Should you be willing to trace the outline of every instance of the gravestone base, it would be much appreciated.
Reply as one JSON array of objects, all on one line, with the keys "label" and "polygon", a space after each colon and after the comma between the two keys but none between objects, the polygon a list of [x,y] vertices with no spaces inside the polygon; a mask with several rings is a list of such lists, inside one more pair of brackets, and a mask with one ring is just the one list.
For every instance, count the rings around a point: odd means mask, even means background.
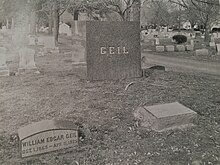
[{"label": "gravestone base", "polygon": [[145,107],[140,107],[135,110],[134,114],[135,118],[139,120],[141,125],[142,126],[155,131],[157,132],[161,132],[169,130],[186,128],[194,126],[193,121],[196,119],[197,113],[184,106],[177,102],[173,103],[167,104],[153,106]]},{"label": "gravestone base", "polygon": [[0,68],[0,76],[9,76],[10,74],[9,70],[7,66],[3,66],[1,67]]}]

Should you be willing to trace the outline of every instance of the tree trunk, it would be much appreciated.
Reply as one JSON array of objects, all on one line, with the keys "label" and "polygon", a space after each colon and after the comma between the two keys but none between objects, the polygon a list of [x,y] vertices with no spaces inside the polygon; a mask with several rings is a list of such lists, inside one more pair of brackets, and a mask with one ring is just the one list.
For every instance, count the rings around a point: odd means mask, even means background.
[{"label": "tree trunk", "polygon": [[53,29],[53,10],[50,10],[49,17],[49,27],[48,32],[50,36],[53,32],[52,27]]},{"label": "tree trunk", "polygon": [[54,32],[55,44],[58,45],[58,41],[59,31],[59,12],[58,1],[56,0],[54,2]]},{"label": "tree trunk", "polygon": [[209,25],[208,27],[206,23],[204,26],[205,34],[205,40],[204,38],[205,42],[207,42],[209,41]]},{"label": "tree trunk", "polygon": [[134,3],[132,9],[132,13],[133,19],[131,20],[136,21],[140,22],[140,16],[141,2],[140,0],[134,0]]}]

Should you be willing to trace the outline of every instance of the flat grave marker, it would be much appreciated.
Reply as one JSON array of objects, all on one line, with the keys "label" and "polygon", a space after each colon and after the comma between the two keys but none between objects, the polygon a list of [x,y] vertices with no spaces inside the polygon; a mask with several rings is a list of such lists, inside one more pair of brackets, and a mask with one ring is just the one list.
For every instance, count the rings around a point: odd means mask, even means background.
[{"label": "flat grave marker", "polygon": [[116,80],[126,78],[142,77],[141,62],[140,34],[139,26],[139,22],[109,22],[87,21],[86,24],[86,52],[87,52],[86,56],[87,64],[87,76],[88,80]]},{"label": "flat grave marker", "polygon": [[27,157],[46,153],[76,146],[78,143],[78,129],[74,124],[73,122],[69,121],[44,120],[46,121],[42,121],[28,125],[19,129],[18,132],[20,143],[21,157]]},{"label": "flat grave marker", "polygon": [[134,115],[136,118],[140,120],[142,126],[156,131],[159,132],[176,129],[179,129],[193,126],[193,122],[197,115],[197,113],[177,102],[173,102],[175,103],[171,103],[159,105],[144,107],[140,107],[135,110]]}]

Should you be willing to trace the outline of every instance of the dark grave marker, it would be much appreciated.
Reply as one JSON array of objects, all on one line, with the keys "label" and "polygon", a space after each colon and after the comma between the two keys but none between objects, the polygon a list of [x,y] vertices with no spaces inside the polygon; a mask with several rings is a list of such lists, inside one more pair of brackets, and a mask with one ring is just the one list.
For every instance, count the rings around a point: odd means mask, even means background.
[{"label": "dark grave marker", "polygon": [[116,80],[126,78],[142,77],[141,62],[140,34],[140,27],[138,22],[102,22],[90,21],[86,23],[86,46],[87,58],[87,78],[90,80]]},{"label": "dark grave marker", "polygon": [[69,121],[60,121],[50,120],[47,120],[43,121],[31,124],[19,129],[18,131],[20,142],[21,156],[23,157],[27,157],[31,156],[50,152],[63,149],[72,147],[77,145],[78,143],[78,130],[74,123]]}]

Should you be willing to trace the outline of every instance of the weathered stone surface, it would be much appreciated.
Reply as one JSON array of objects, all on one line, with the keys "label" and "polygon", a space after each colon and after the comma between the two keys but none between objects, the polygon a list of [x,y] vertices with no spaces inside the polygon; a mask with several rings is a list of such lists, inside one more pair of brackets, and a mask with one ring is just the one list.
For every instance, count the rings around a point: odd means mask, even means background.
[{"label": "weathered stone surface", "polygon": [[208,49],[200,49],[196,50],[196,55],[199,56],[208,56],[209,54],[209,53]]},{"label": "weathered stone surface", "polygon": [[166,48],[167,51],[170,52],[174,52],[175,48],[173,45],[167,45]]},{"label": "weathered stone surface", "polygon": [[164,46],[156,46],[156,51],[159,52],[164,52],[165,50]]},{"label": "weathered stone surface", "polygon": [[141,123],[142,126],[156,131],[158,132],[165,131],[172,129],[179,129],[187,127],[193,126],[193,120],[197,117],[197,113],[184,106],[177,102],[173,103],[146,107],[140,107],[135,110],[134,115]]},{"label": "weathered stone surface", "polygon": [[127,22],[121,21],[123,22],[93,21],[87,21],[86,24],[86,48],[87,72],[88,80],[116,80],[124,78],[142,77],[141,60],[140,35],[139,26],[139,22]]},{"label": "weathered stone surface", "polygon": [[9,69],[6,63],[6,53],[7,49],[3,47],[0,47],[0,76],[9,76]]},{"label": "weathered stone surface", "polygon": [[186,51],[193,51],[194,50],[194,46],[192,45],[186,45]]},{"label": "weathered stone surface", "polygon": [[176,45],[176,48],[178,52],[186,51],[185,50],[185,46],[183,45]]},{"label": "weathered stone surface", "polygon": [[74,124],[73,122],[67,121],[47,120],[43,121],[31,124],[19,129],[18,132],[20,143],[21,153],[22,157],[26,157],[45,153],[54,151],[71,147],[76,146],[78,143],[78,129]]}]

